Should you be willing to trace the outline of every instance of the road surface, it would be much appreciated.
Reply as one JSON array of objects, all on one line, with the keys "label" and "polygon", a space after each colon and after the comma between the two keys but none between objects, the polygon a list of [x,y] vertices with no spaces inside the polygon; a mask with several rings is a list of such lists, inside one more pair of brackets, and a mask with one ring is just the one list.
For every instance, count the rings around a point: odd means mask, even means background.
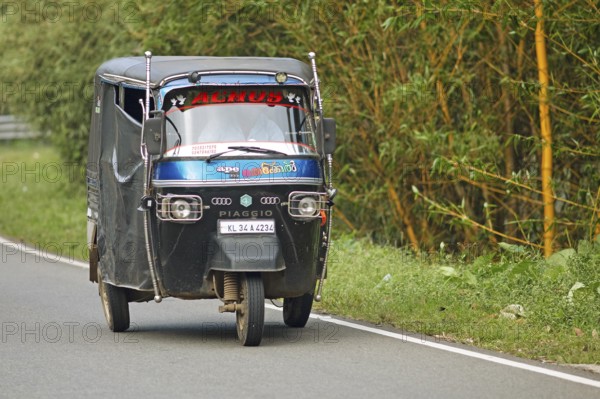
[{"label": "road surface", "polygon": [[133,331],[116,334],[106,328],[96,285],[88,282],[86,269],[63,262],[56,257],[22,253],[12,244],[1,245],[0,282],[0,398],[73,396],[84,397],[127,397],[134,396],[276,398],[283,397],[376,398],[596,398],[600,397],[600,378],[596,374],[521,360],[459,345],[447,345],[426,337],[411,337],[397,331],[325,317],[311,319],[304,330],[284,327],[281,312],[272,306],[267,307],[265,333],[261,347],[241,347],[236,340],[234,315],[217,313],[218,301],[187,301],[166,298],[162,303],[130,304]]}]

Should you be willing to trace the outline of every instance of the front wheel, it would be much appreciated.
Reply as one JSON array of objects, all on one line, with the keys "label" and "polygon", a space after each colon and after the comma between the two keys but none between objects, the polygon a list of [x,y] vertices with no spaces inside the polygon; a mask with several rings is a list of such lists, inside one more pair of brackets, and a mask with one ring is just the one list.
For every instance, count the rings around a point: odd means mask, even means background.
[{"label": "front wheel", "polygon": [[244,346],[256,346],[260,345],[262,339],[264,324],[264,287],[260,274],[250,273],[244,273],[241,277],[239,288],[239,306],[236,312],[236,318],[237,334],[240,341]]},{"label": "front wheel", "polygon": [[127,296],[123,288],[117,287],[104,282],[100,273],[98,273],[99,289],[99,295],[100,295],[105,318],[110,329],[114,332],[122,332],[128,329],[130,325],[130,317]]},{"label": "front wheel", "polygon": [[301,328],[305,326],[310,315],[312,307],[314,294],[312,291],[299,297],[291,298],[284,298],[283,309],[283,315],[284,321],[287,326]]}]

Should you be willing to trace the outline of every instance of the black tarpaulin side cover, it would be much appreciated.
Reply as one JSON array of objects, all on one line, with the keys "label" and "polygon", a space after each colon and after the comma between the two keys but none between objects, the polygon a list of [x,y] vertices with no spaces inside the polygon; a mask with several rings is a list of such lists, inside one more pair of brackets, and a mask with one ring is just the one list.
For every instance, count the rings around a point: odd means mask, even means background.
[{"label": "black tarpaulin side cover", "polygon": [[130,117],[115,103],[115,89],[112,85],[103,83],[101,97],[102,105],[100,118],[99,131],[93,132],[99,140],[99,160],[98,169],[99,195],[97,231],[100,266],[103,280],[112,284],[139,290],[151,290],[152,286],[145,247],[143,212],[138,210],[143,191],[144,167],[140,152],[141,124]]}]

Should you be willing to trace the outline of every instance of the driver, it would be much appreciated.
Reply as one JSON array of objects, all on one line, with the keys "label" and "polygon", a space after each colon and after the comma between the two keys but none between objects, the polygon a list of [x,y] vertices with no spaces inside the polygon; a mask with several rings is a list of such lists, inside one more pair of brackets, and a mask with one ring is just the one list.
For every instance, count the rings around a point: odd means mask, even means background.
[{"label": "driver", "polygon": [[267,111],[272,108],[267,108],[263,105],[258,105],[256,106],[244,106],[240,108],[239,121],[243,124],[242,128],[247,141],[269,141],[280,142],[285,141],[283,131],[280,126],[267,115]]}]

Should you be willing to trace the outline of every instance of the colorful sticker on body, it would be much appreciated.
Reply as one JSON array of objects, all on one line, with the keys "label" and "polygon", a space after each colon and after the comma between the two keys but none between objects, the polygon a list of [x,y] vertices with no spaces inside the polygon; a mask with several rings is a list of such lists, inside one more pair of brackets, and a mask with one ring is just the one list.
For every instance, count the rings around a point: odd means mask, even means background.
[{"label": "colorful sticker on body", "polygon": [[277,174],[286,173],[296,172],[297,168],[294,160],[289,161],[277,162],[262,162],[259,167],[251,168],[242,170],[242,176],[245,178],[257,177],[265,175]]},{"label": "colorful sticker on body", "polygon": [[216,172],[219,172],[229,176],[229,178],[234,179],[239,179],[239,175],[240,169],[238,166],[225,166],[221,165],[216,168]]}]

